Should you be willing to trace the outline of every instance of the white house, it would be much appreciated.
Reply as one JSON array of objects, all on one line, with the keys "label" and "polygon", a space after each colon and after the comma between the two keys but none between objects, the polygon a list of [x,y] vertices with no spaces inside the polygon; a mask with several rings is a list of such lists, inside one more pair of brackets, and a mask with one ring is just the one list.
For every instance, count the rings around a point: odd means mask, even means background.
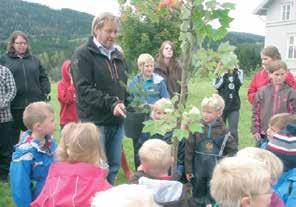
[{"label": "white house", "polygon": [[254,14],[262,16],[266,16],[266,28],[265,45],[273,45],[277,47],[280,51],[282,58],[287,64],[289,69],[296,71],[296,0],[263,0],[259,6],[255,9]]}]

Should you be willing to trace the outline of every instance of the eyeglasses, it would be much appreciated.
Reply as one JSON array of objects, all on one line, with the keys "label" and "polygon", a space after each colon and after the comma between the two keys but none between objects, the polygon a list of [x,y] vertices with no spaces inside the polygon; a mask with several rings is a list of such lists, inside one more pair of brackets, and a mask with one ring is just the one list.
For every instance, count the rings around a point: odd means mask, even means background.
[{"label": "eyeglasses", "polygon": [[19,45],[27,45],[27,42],[14,42],[14,44]]}]

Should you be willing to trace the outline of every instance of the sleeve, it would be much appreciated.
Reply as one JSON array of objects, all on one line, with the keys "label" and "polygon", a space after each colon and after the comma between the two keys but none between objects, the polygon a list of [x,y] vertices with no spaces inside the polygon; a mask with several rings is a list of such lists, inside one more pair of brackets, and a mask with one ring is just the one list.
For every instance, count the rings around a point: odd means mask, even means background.
[{"label": "sleeve", "polygon": [[61,82],[59,82],[58,85],[58,99],[60,102],[61,103],[66,104],[70,104],[74,102],[75,102],[75,89],[73,85],[67,86],[66,86]]},{"label": "sleeve", "polygon": [[224,80],[223,76],[217,76],[215,80],[213,82],[213,86],[218,90],[223,86]]},{"label": "sleeve", "polygon": [[7,72],[5,74],[5,86],[7,90],[7,94],[6,92],[3,98],[3,100],[0,104],[0,109],[8,107],[11,101],[12,101],[16,94],[16,87],[14,79],[12,74],[9,69],[5,67],[5,69]]},{"label": "sleeve", "polygon": [[238,78],[241,85],[243,84],[244,77],[244,73],[242,69],[238,69],[237,72]]},{"label": "sleeve", "polygon": [[237,153],[238,149],[238,143],[236,143],[235,138],[231,135],[230,135],[226,143],[223,155],[226,156],[233,156]]},{"label": "sleeve", "polygon": [[30,206],[31,200],[32,202],[31,181],[30,177],[31,173],[31,168],[33,155],[29,152],[25,153],[17,158],[13,156],[13,157],[10,168],[10,182],[12,195],[13,199],[16,204],[16,206]]},{"label": "sleeve", "polygon": [[42,65],[40,61],[41,60],[37,60],[39,63],[39,80],[41,88],[42,93],[46,96],[46,95],[50,93],[51,89],[50,88],[50,84],[48,76],[45,69]]},{"label": "sleeve", "polygon": [[260,133],[260,121],[261,123],[260,116],[262,104],[262,91],[260,90],[256,95],[254,99],[253,105],[252,108],[252,115],[251,132],[252,134],[259,133]]},{"label": "sleeve", "polygon": [[296,81],[292,73],[290,72],[288,72],[287,75],[286,80],[285,80],[287,84],[295,89],[296,89]]},{"label": "sleeve", "polygon": [[196,134],[190,134],[189,138],[185,140],[185,172],[188,173],[192,173],[193,171],[192,167],[193,161],[194,152],[196,144],[196,140],[195,136],[199,136]]},{"label": "sleeve", "polygon": [[73,63],[71,71],[74,83],[76,89],[76,93],[80,101],[82,101],[86,104],[91,106],[99,110],[109,111],[113,112],[114,107],[119,100],[118,97],[108,95],[109,94],[97,89],[93,80],[93,62],[80,53],[74,55],[72,62]]},{"label": "sleeve", "polygon": [[251,81],[249,86],[248,89],[247,93],[248,97],[248,100],[252,105],[257,91],[256,83],[257,81],[256,74],[255,74]]},{"label": "sleeve", "polygon": [[161,86],[160,84],[160,94],[161,98],[165,98],[169,99],[170,98],[167,88],[165,81],[166,80],[164,80],[160,82]]},{"label": "sleeve", "polygon": [[296,90],[292,89],[291,92],[290,98],[289,99],[288,108],[288,112],[292,114],[296,114]]}]

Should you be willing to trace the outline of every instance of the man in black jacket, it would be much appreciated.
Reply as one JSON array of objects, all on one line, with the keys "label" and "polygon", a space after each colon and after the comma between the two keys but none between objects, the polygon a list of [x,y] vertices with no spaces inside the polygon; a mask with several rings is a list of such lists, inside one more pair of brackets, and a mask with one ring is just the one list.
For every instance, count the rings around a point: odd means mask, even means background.
[{"label": "man in black jacket", "polygon": [[127,94],[125,86],[127,82],[127,65],[123,56],[114,45],[119,25],[119,21],[117,17],[110,13],[104,13],[95,17],[92,23],[92,34],[87,43],[79,48],[75,53],[73,57],[72,73],[74,83],[77,93],[77,107],[79,119],[84,122],[93,122],[98,126],[100,133],[100,141],[105,150],[109,166],[109,170],[108,181],[114,185],[115,178],[119,170],[121,157],[123,132],[123,119],[126,115],[124,102],[125,102]]}]

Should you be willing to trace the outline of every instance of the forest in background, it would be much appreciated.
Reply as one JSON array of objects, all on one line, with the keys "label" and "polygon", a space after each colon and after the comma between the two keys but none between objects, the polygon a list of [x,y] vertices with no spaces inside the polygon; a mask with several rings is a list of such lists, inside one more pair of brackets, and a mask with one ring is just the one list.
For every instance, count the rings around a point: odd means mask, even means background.
[{"label": "forest in background", "polygon": [[[20,30],[26,32],[29,36],[29,44],[31,45],[32,53],[38,56],[47,70],[52,80],[56,81],[60,79],[60,67],[65,59],[71,58],[73,52],[77,47],[85,42],[90,35],[91,24],[93,16],[88,14],[68,9],[55,10],[39,4],[26,2],[21,0],[0,0],[0,29],[0,50],[1,54],[5,52],[9,35],[16,30]],[[131,69],[135,70],[135,62],[139,54],[146,52],[150,53],[155,57],[161,44],[165,40],[169,39],[175,42],[178,50],[179,43],[178,39],[179,31],[179,22],[174,20],[173,16],[165,20],[153,21],[149,19],[144,19],[129,11],[124,11],[122,16],[118,42],[123,48]],[[241,68],[245,69],[246,73],[250,72],[258,67],[260,63],[260,52],[264,43],[264,37],[257,35],[247,33],[229,32],[222,41],[228,41],[237,48],[235,51],[239,59]],[[216,48],[220,42],[212,42],[207,45],[212,48]]]}]

